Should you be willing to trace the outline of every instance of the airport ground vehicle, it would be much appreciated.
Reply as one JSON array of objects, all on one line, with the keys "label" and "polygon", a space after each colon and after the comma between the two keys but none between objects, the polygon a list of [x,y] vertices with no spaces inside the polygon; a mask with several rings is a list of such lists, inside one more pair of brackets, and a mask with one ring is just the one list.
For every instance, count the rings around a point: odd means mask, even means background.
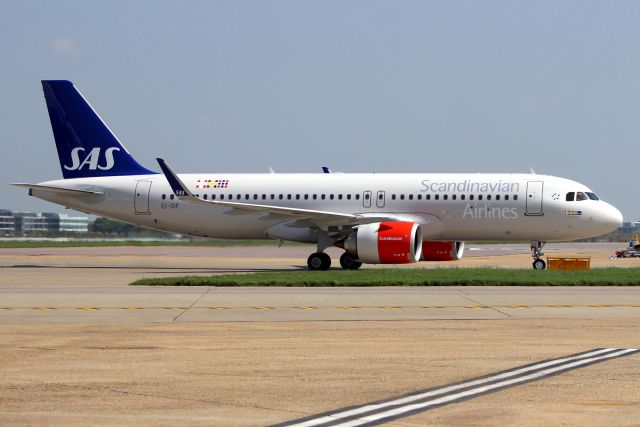
[{"label": "airport ground vehicle", "polygon": [[621,258],[640,257],[640,235],[635,235],[633,240],[628,241],[628,247],[622,250],[615,252],[614,256],[610,257],[613,259],[617,258]]}]

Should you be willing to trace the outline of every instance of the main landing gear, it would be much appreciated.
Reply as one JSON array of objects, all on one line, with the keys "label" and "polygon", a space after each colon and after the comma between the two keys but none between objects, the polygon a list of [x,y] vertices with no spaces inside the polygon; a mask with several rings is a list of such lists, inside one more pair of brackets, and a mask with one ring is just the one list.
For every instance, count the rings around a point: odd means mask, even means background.
[{"label": "main landing gear", "polygon": [[331,265],[331,258],[326,253],[322,252],[317,252],[310,255],[307,261],[308,268],[312,271],[317,270],[328,270]]},{"label": "main landing gear", "polygon": [[345,252],[341,255],[340,260],[340,264],[343,269],[357,270],[358,269],[362,266],[362,262],[358,261],[353,255],[347,252]]},{"label": "main landing gear", "polygon": [[534,259],[533,264],[533,269],[538,270],[543,270],[547,267],[545,261],[541,257],[545,254],[541,251],[543,247],[546,242],[538,241],[532,241],[530,246],[532,252],[532,256]]},{"label": "main landing gear", "polygon": [[[324,271],[329,269],[331,265],[331,259],[328,254],[321,252],[317,252],[310,255],[307,261],[308,268],[312,271],[316,270],[320,270]],[[353,255],[345,251],[340,258],[340,264],[343,269],[352,270],[358,269],[362,266],[362,262],[358,261]]]}]

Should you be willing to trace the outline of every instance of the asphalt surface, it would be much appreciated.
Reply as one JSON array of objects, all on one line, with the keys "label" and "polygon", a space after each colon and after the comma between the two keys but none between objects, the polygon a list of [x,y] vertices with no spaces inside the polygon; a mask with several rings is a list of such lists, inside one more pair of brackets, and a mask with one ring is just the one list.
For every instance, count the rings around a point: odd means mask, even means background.
[{"label": "asphalt surface", "polygon": [[[0,360],[4,369],[0,381],[0,425],[263,425],[279,423],[466,380],[511,368],[599,348],[638,348],[640,341],[640,287],[530,287],[232,288],[128,287],[128,283],[140,277],[302,269],[309,249],[304,247],[262,248],[135,248],[76,248],[0,250]],[[391,421],[391,425],[637,425],[640,414],[640,355],[623,357]],[[525,245],[471,247],[463,261],[443,266],[530,266],[530,256]],[[639,260],[609,260],[609,255],[622,244],[551,245],[547,255],[591,256],[593,266],[640,266]],[[422,263],[412,267],[431,268],[444,264]]]}]

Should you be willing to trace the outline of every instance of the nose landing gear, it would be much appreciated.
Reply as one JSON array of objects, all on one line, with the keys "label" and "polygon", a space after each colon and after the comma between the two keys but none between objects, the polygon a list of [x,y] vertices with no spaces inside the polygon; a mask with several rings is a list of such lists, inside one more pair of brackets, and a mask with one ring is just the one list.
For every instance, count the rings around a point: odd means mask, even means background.
[{"label": "nose landing gear", "polygon": [[538,270],[543,270],[547,267],[545,261],[541,257],[545,254],[541,251],[546,242],[538,241],[532,241],[530,246],[532,252],[532,256],[534,259],[533,264],[533,269]]}]

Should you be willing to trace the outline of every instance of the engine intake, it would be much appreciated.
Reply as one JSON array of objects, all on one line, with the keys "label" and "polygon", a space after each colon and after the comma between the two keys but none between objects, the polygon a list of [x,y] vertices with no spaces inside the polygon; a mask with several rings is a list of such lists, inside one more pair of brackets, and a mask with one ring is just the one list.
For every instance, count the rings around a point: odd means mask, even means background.
[{"label": "engine intake", "polygon": [[376,264],[393,264],[414,263],[420,259],[422,243],[422,231],[420,225],[412,222],[380,222],[358,226],[355,233],[351,234],[343,243],[346,251],[354,255],[362,262]]}]

